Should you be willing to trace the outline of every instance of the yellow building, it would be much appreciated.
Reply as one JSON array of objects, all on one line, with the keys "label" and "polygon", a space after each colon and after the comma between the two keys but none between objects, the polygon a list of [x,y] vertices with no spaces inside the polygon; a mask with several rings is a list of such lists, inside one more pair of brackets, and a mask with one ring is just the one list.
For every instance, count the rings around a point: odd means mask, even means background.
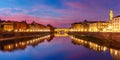
[{"label": "yellow building", "polygon": [[110,10],[110,13],[109,24],[108,28],[110,32],[120,32],[120,15],[114,17],[114,14],[112,10]]},{"label": "yellow building", "polygon": [[80,22],[81,23],[76,23],[72,24],[72,30],[77,31],[83,31],[84,28],[82,23]]},{"label": "yellow building", "polygon": [[109,23],[105,21],[98,21],[94,22],[91,22],[89,25],[89,31],[92,32],[102,32],[107,31],[107,28]]},{"label": "yellow building", "polygon": [[14,30],[14,23],[9,21],[1,23],[3,27],[3,32],[8,31],[6,32],[10,32]]},{"label": "yellow building", "polygon": [[76,23],[72,24],[72,28],[71,29],[75,31],[88,32],[100,32],[107,31],[107,28],[109,23],[105,21],[89,21],[85,20],[84,22]]},{"label": "yellow building", "polygon": [[112,21],[113,19],[113,17],[114,15],[112,10],[110,10],[109,18],[110,16],[109,20],[110,19],[109,21]]},{"label": "yellow building", "polygon": [[110,10],[109,17],[109,22],[108,20],[109,23],[107,28],[107,32],[112,32],[113,31],[112,27],[112,23],[113,17],[114,15],[112,10]]},{"label": "yellow building", "polygon": [[91,22],[89,25],[89,31],[92,32],[97,32],[98,31],[97,26],[97,22]]},{"label": "yellow building", "polygon": [[97,27],[99,32],[106,32],[109,24],[110,23],[105,21],[101,21],[96,24],[98,24]]},{"label": "yellow building", "polygon": [[113,17],[113,20],[111,22],[112,31],[115,32],[120,32],[120,15],[118,16]]}]

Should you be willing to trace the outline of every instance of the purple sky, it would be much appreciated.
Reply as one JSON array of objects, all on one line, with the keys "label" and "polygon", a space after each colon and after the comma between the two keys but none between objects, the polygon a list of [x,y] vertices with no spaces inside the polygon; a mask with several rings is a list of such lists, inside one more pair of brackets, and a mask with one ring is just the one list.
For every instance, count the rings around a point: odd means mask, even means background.
[{"label": "purple sky", "polygon": [[103,21],[107,21],[109,18],[109,10],[111,9],[113,10],[115,15],[119,15],[120,13],[120,0],[2,0],[0,3],[0,15],[1,19],[9,20],[13,20],[18,21],[27,20],[28,22],[35,21],[42,24],[51,24],[56,27],[66,27],[70,26],[70,22],[71,23],[82,21],[85,19],[92,21],[97,20]]}]

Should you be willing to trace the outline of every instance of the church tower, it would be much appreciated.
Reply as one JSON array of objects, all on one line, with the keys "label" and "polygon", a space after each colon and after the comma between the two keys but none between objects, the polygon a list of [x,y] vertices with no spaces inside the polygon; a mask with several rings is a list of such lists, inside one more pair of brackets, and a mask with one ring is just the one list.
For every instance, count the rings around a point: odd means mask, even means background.
[{"label": "church tower", "polygon": [[114,11],[110,10],[110,19],[109,17],[110,21],[113,19],[113,12]]}]

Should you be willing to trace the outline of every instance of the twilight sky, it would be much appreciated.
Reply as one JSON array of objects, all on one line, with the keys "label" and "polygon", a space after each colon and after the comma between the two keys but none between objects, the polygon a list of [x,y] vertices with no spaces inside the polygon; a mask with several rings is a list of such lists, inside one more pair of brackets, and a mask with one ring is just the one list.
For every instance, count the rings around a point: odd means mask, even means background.
[{"label": "twilight sky", "polygon": [[42,24],[51,24],[56,27],[69,27],[71,22],[72,23],[82,21],[85,19],[92,21],[97,20],[103,21],[107,21],[109,18],[109,10],[111,9],[113,10],[115,15],[119,15],[120,13],[120,0],[4,0],[0,1],[0,18],[2,19],[9,20],[13,20],[18,21],[27,20],[27,22],[30,22],[35,21]]}]

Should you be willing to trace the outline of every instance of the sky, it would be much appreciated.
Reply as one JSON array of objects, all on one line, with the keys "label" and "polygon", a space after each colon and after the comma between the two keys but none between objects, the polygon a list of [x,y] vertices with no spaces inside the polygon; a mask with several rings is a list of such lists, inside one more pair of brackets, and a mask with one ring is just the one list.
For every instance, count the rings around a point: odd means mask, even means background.
[{"label": "sky", "polygon": [[3,0],[1,1],[0,2],[0,18],[3,20],[8,20],[21,21],[25,20],[29,23],[33,21],[37,22],[41,24],[48,25],[46,24],[50,24],[56,27],[62,28],[66,27],[70,27],[70,24],[76,22],[80,22],[86,19],[90,21],[108,21],[109,19],[109,10],[112,9],[115,15],[116,16],[120,14],[120,0]]}]

